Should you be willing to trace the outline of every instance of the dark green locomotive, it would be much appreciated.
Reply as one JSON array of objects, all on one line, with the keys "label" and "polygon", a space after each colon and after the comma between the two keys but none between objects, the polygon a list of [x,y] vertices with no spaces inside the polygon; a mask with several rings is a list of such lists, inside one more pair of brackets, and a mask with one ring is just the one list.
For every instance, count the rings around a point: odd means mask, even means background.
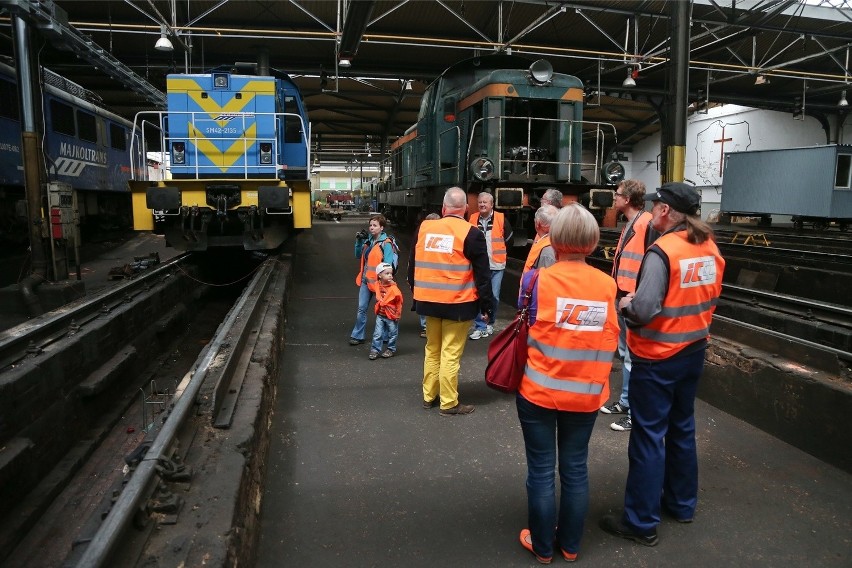
[{"label": "dark green locomotive", "polygon": [[499,54],[465,60],[448,69],[425,90],[417,122],[391,148],[390,173],[379,193],[380,209],[394,222],[411,222],[422,212],[440,211],[444,190],[457,185],[468,192],[472,212],[476,207],[476,196],[485,190],[495,196],[495,208],[507,214],[518,237],[533,236],[532,213],[545,189],[553,187],[562,191],[566,201],[580,200],[601,219],[612,204],[613,185],[622,179],[625,168],[614,162],[604,163],[605,150],[615,146],[615,129],[611,124],[583,121],[583,84],[577,77],[554,73],[550,64],[543,60],[533,62],[521,57]]}]

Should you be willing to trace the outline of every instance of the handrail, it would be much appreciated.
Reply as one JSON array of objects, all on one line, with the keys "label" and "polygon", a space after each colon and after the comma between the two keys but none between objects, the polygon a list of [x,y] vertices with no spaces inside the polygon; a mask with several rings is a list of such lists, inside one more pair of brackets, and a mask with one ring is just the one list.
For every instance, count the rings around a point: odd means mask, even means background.
[{"label": "handrail", "polygon": [[[281,125],[283,117],[295,117],[299,121],[305,152],[305,168],[309,170],[311,156],[309,143],[311,132],[310,123],[305,121],[299,113],[237,112],[219,113],[228,115],[230,121],[240,119],[243,135],[250,125],[245,121],[259,117],[272,117],[274,122],[272,136],[254,137],[244,136],[235,131],[233,136],[207,138],[203,136],[191,136],[188,131],[186,136],[172,136],[165,134],[164,119],[176,120],[182,116],[189,117],[188,125],[203,135],[203,129],[195,125],[206,122],[218,123],[214,113],[203,111],[145,111],[137,113],[134,119],[133,135],[131,141],[131,161],[138,137],[143,148],[147,148],[144,124],[158,124],[160,148],[163,154],[167,154],[172,141],[184,141],[192,145],[194,164],[190,166],[171,164],[166,169],[170,171],[185,168],[194,169],[196,179],[203,173],[220,173],[223,166],[199,164],[199,142],[223,142],[242,143],[242,155],[246,156],[250,145],[268,142],[272,144],[272,163],[267,165],[261,164],[250,165],[244,160],[241,167],[243,179],[249,179],[249,167],[256,172],[276,173],[280,167],[289,165],[278,163],[281,156],[278,151],[277,137],[281,134]],[[136,179],[135,168],[130,178],[135,181],[148,181],[147,152],[145,158],[144,180]],[[142,116],[155,116],[157,121],[147,120]],[[224,166],[230,168],[234,166]]]},{"label": "handrail", "polygon": [[[603,164],[603,149],[605,142],[605,129],[611,129],[613,138],[617,143],[617,135],[615,127],[610,123],[595,121],[579,121],[567,119],[536,117],[518,117],[502,115],[480,117],[472,124],[466,158],[466,164],[479,155],[485,155],[484,148],[474,149],[474,139],[483,122],[489,120],[499,120],[498,131],[501,148],[498,156],[486,156],[495,161],[495,170],[502,173],[504,163],[525,163],[525,175],[530,176],[530,163],[556,165],[577,166],[586,171],[593,169],[593,183],[601,183],[600,176],[600,171]],[[530,159],[531,130],[534,122],[553,122],[567,125],[569,131],[568,140],[568,161],[559,161],[535,159]],[[517,160],[505,158],[506,142],[504,134],[504,125],[506,120],[523,120],[527,122],[527,155],[525,159]],[[593,132],[595,136],[594,162],[575,161],[570,159],[573,155],[574,131],[579,126],[583,135]]]}]

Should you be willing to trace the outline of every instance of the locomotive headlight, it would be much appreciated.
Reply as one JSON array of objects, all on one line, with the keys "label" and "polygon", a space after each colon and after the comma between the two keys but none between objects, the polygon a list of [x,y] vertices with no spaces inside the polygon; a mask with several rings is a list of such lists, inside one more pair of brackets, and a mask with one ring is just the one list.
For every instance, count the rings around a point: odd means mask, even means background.
[{"label": "locomotive headlight", "polygon": [[229,78],[227,74],[214,74],[213,77],[214,89],[228,89]]},{"label": "locomotive headlight", "polygon": [[549,62],[543,59],[541,59],[534,62],[529,69],[530,78],[536,83],[541,84],[546,84],[551,81],[553,74],[553,67]]},{"label": "locomotive headlight", "polygon": [[185,164],[185,143],[181,142],[173,142],[172,145],[172,163],[177,164]]},{"label": "locomotive headlight", "polygon": [[268,143],[261,143],[259,146],[259,163],[261,164],[270,165],[272,162],[272,144],[267,142]]},{"label": "locomotive headlight", "polygon": [[616,184],[625,178],[625,169],[623,165],[618,162],[613,161],[604,165],[602,172],[603,177],[608,184]]},{"label": "locomotive headlight", "polygon": [[470,170],[472,175],[479,181],[490,181],[494,176],[494,165],[493,161],[485,157],[475,158],[471,163]]}]

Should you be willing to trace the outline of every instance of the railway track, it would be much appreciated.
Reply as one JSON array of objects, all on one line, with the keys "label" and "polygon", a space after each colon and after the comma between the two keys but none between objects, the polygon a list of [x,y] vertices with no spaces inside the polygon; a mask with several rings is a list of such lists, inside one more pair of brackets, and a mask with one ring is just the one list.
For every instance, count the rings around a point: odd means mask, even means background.
[{"label": "railway track", "polygon": [[[6,438],[4,447],[22,445],[21,460],[0,465],[5,490],[13,486],[24,499],[3,495],[8,506],[0,512],[4,519],[0,533],[0,564],[7,566],[32,566],[36,557],[40,566],[87,566],[180,565],[192,551],[157,542],[168,531],[171,543],[198,529],[198,502],[231,504],[229,511],[203,511],[204,523],[223,526],[210,534],[225,534],[239,515],[250,514],[253,508],[226,496],[237,488],[250,494],[261,466],[242,455],[265,443],[263,435],[242,431],[231,434],[245,437],[237,449],[215,432],[230,428],[235,413],[255,411],[264,421],[267,390],[263,388],[268,372],[275,369],[286,286],[291,266],[286,256],[274,256],[253,269],[250,284],[218,288],[201,285],[199,276],[190,269],[165,266],[144,278],[45,319],[14,330],[0,340],[0,352],[7,363],[0,379],[6,384],[20,380],[24,368],[53,368],[70,353],[91,350],[95,329],[117,329],[131,321],[146,322],[141,327],[126,328],[128,345],[118,353],[137,353],[130,362],[110,360],[86,374],[67,372],[51,381],[64,381],[65,401],[60,402],[78,413],[69,425],[61,422],[63,413],[45,411],[42,429],[52,420],[54,427],[75,432],[51,447],[55,464],[41,463],[41,481],[21,479],[24,459],[35,445],[27,427]],[[220,460],[234,452],[246,462],[228,472],[204,472],[204,464],[213,451]],[[213,557],[240,557],[239,542],[227,541],[211,548]],[[161,343],[156,338],[165,334],[179,340],[144,354],[138,342]],[[161,317],[153,318],[152,294],[176,307]],[[251,402],[236,405],[242,394]],[[21,346],[30,346],[29,353],[21,354]],[[261,446],[256,456],[266,455]]]}]

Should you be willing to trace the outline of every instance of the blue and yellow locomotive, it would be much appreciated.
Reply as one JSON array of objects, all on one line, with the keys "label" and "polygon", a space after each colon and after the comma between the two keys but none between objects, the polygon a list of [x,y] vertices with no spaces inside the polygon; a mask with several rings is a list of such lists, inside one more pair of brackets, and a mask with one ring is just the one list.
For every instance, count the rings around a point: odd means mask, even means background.
[{"label": "blue and yellow locomotive", "polygon": [[309,228],[311,224],[309,157],[310,126],[299,89],[288,75],[265,76],[237,74],[228,69],[204,74],[172,74],[167,77],[167,111],[138,114],[136,120],[141,135],[135,142],[150,152],[149,144],[162,149],[163,167],[171,175],[159,180],[143,179],[131,181],[135,230],[161,230],[171,246],[181,250],[201,251],[213,247],[241,247],[247,250],[268,250],[278,247],[293,229]]},{"label": "blue and yellow locomotive", "polygon": [[616,162],[605,163],[603,157],[616,146],[615,129],[612,124],[583,121],[583,84],[577,77],[554,73],[551,65],[543,59],[535,62],[517,56],[498,54],[465,60],[449,68],[425,90],[418,120],[391,148],[391,173],[380,195],[381,208],[391,220],[410,223],[421,211],[440,211],[443,194],[448,187],[459,186],[468,192],[471,211],[476,211],[476,195],[484,190],[495,196],[495,208],[506,213],[518,237],[534,236],[532,213],[537,201],[547,188],[557,188],[570,200],[580,200],[602,220],[612,204],[612,186],[623,178],[624,168]]}]

